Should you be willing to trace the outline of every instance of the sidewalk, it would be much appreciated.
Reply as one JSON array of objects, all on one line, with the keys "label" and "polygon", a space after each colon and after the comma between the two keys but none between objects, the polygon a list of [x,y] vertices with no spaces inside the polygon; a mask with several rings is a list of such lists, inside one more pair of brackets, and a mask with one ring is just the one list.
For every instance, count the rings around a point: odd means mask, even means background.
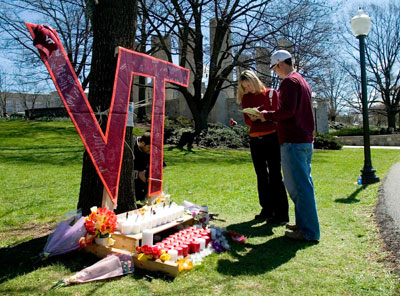
[{"label": "sidewalk", "polygon": [[375,212],[376,216],[376,221],[380,229],[381,236],[385,243],[385,249],[391,253],[388,257],[389,264],[400,274],[400,198],[400,162],[393,165],[386,176],[382,181],[379,191],[378,200]]},{"label": "sidewalk", "polygon": [[[370,146],[371,149],[400,149],[400,146]],[[343,146],[343,148],[364,148],[364,146]]]}]

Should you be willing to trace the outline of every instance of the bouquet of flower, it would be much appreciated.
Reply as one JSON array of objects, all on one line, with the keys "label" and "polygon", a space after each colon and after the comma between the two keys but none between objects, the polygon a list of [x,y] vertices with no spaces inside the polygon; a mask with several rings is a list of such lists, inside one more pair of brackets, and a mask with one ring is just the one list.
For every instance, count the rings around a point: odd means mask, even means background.
[{"label": "bouquet of flower", "polygon": [[150,205],[154,205],[162,203],[167,204],[171,204],[170,195],[163,192],[158,195],[149,197],[148,198],[146,204],[150,206]]},{"label": "bouquet of flower", "polygon": [[91,244],[94,238],[106,238],[110,236],[110,234],[114,233],[116,229],[117,223],[117,218],[114,212],[111,211],[106,208],[102,208],[92,207],[91,212],[85,219],[85,225],[87,232],[85,236],[80,239],[79,244],[81,247],[85,247],[87,244]]},{"label": "bouquet of flower", "polygon": [[57,282],[54,288],[62,287],[67,285],[85,283],[94,281],[103,280],[132,273],[134,270],[134,265],[132,257],[128,255],[123,254],[113,253],[93,265],[86,268],[74,275],[70,277],[63,280]]},{"label": "bouquet of flower", "polygon": [[161,259],[164,263],[164,261],[168,261],[170,259],[170,255],[163,249],[157,246],[151,246],[145,245],[141,247],[137,246],[136,250],[138,254],[138,260],[140,261],[144,261],[144,262],[150,259]]},{"label": "bouquet of flower", "polygon": [[41,259],[45,259],[52,256],[63,254],[76,249],[79,248],[79,240],[81,236],[85,234],[86,230],[84,224],[84,217],[81,216],[81,212],[71,216],[67,213],[68,219],[63,221],[59,223],[56,229],[53,233],[49,235],[48,240],[45,246],[43,251],[40,255]]},{"label": "bouquet of flower", "polygon": [[194,219],[196,225],[197,224],[201,224],[203,226],[201,227],[206,227],[208,225],[209,221],[209,219],[208,212],[204,211],[205,210],[201,210],[198,212],[193,212],[191,213]]},{"label": "bouquet of flower", "polygon": [[201,224],[204,228],[208,225],[210,218],[208,211],[208,207],[206,206],[199,206],[195,204],[185,200],[184,203],[184,207],[187,213],[193,216],[194,219],[196,224]]}]

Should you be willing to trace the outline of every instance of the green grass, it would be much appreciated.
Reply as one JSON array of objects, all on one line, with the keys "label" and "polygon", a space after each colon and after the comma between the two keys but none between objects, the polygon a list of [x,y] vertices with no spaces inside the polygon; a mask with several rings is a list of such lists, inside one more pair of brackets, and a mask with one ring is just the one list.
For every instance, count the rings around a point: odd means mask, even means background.
[{"label": "green grass", "polygon": [[[36,263],[33,258],[42,250],[47,238],[46,233],[65,213],[76,208],[80,183],[83,146],[71,122],[46,122],[0,121],[0,261],[0,295],[236,295],[398,295],[400,291],[399,278],[386,267],[383,259],[387,254],[383,251],[374,217],[374,208],[377,200],[379,185],[359,186],[354,184],[363,164],[363,151],[359,149],[346,149],[339,151],[315,151],[312,165],[321,229],[321,240],[319,244],[291,242],[283,237],[284,227],[271,227],[251,220],[259,210],[254,172],[248,151],[200,150],[181,150],[169,147],[165,148],[165,160],[168,166],[164,171],[165,188],[178,203],[188,200],[201,205],[208,205],[210,211],[219,213],[226,222],[214,223],[242,233],[248,238],[245,244],[233,243],[231,251],[220,254],[214,254],[207,257],[202,265],[173,279],[159,274],[136,270],[133,275],[106,281],[79,285],[53,290],[54,281],[70,276],[98,260],[89,255],[75,252]],[[372,162],[381,180],[393,164],[400,161],[399,150],[372,149]],[[291,203],[290,214],[293,222],[293,208]]]}]

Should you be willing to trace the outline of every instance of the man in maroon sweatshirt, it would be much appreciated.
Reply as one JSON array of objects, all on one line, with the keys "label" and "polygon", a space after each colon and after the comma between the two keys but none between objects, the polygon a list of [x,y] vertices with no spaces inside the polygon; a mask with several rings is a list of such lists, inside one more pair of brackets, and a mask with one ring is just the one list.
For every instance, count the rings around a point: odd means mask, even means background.
[{"label": "man in maroon sweatshirt", "polygon": [[290,231],[285,232],[285,236],[292,239],[318,241],[320,237],[320,231],[313,182],[311,174],[311,162],[313,151],[313,142],[314,120],[312,109],[311,91],[309,85],[300,74],[294,71],[293,63],[291,54],[287,51],[283,50],[278,50],[271,55],[271,68],[282,80],[279,89],[279,94],[278,107],[276,111],[263,111],[259,115],[261,120],[272,120],[278,122],[278,136],[280,144],[282,168],[284,177],[284,182],[290,196],[295,206],[295,214],[296,224],[292,225],[288,224],[287,227]]}]

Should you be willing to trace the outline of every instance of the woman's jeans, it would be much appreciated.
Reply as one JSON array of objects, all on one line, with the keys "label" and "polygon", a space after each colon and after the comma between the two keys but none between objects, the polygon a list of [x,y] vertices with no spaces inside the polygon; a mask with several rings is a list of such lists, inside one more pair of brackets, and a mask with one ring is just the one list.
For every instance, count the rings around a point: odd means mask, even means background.
[{"label": "woman's jeans", "polygon": [[319,224],[316,204],[314,190],[314,186],[311,174],[311,162],[313,151],[313,143],[284,143],[280,146],[282,166],[284,178],[284,182],[290,197],[294,203],[295,207],[295,214],[296,224],[300,229],[307,240],[319,240],[320,234]]},{"label": "woman's jeans", "polygon": [[253,163],[257,178],[257,185],[260,204],[262,208],[262,212],[266,217],[275,219],[284,222],[289,221],[288,210],[288,200],[285,187],[282,179],[281,168],[280,149],[277,132],[273,132],[273,133],[259,137],[250,137],[250,149]]}]

